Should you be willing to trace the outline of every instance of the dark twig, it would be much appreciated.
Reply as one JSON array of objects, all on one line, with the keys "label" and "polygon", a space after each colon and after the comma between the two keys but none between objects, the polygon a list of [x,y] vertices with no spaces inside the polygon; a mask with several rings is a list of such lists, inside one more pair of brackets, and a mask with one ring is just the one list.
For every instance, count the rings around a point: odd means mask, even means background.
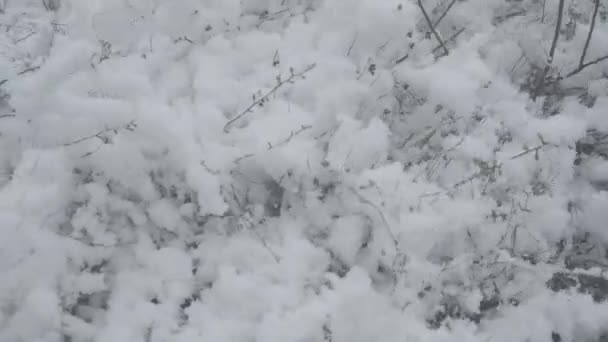
[{"label": "dark twig", "polygon": [[252,110],[257,106],[261,106],[277,91],[284,85],[289,83],[292,84],[296,79],[300,79],[305,78],[305,74],[313,69],[317,65],[314,63],[305,68],[303,71],[296,73],[291,70],[290,75],[286,80],[281,80],[280,77],[277,77],[277,82],[275,86],[268,92],[260,98],[253,101],[250,106],[235,117],[226,123],[223,129],[225,133],[229,133],[229,129],[232,124],[240,119],[247,114],[254,111]]},{"label": "dark twig", "polygon": [[433,25],[436,29],[438,26],[445,17],[450,10],[457,1],[458,0],[452,0],[452,1],[445,10],[435,22]]},{"label": "dark twig", "polygon": [[278,143],[273,145],[269,141],[268,144],[268,150],[284,145],[288,143],[296,136],[308,129],[312,128],[312,126],[310,125],[302,125],[299,129],[295,131],[291,131],[289,136],[283,140]]},{"label": "dark twig", "polygon": [[540,134],[538,135],[540,142],[541,143],[537,146],[532,148],[526,148],[525,150],[518,154],[510,158],[512,160],[524,156],[528,154],[533,153],[535,154],[535,159],[538,160],[539,156],[538,157],[538,152],[545,147],[551,145],[550,143],[546,142]]},{"label": "dark twig", "polygon": [[18,43],[27,39],[37,33],[33,31],[31,32],[30,32],[26,35],[23,37],[16,40],[15,39],[15,43]]},{"label": "dark twig", "polygon": [[563,13],[565,2],[565,0],[560,0],[558,10],[558,16],[555,28],[552,44],[550,50],[548,62],[549,67],[553,62],[555,53],[555,52],[560,33],[561,24],[563,19]]},{"label": "dark twig", "polygon": [[591,39],[595,28],[596,19],[598,12],[600,2],[599,0],[595,0],[595,5],[593,14],[591,20],[589,31],[587,37],[580,59],[579,64],[579,69],[584,63],[584,62]]},{"label": "dark twig", "polygon": [[374,209],[378,214],[386,230],[389,237],[392,241],[397,252],[400,252],[399,243],[396,236],[393,232],[389,223],[384,213],[379,206],[372,202],[357,191],[353,188],[349,188],[359,199],[362,203],[366,204]]},{"label": "dark twig", "polygon": [[448,50],[440,36],[436,30],[422,3],[422,0],[418,0],[417,3],[422,12],[425,19],[429,28],[444,51],[444,54],[447,55],[449,54],[449,50]]},{"label": "dark twig", "polygon": [[27,73],[36,71],[36,70],[40,69],[40,66],[32,66],[34,67],[29,67],[17,73],[17,75],[23,75]]},{"label": "dark twig", "polygon": [[[446,41],[446,43],[448,43],[454,41],[458,36],[464,32],[466,28],[464,27],[462,27],[449,37]],[[432,49],[432,51],[433,53],[440,49],[443,46],[439,45]]]},{"label": "dark twig", "polygon": [[124,129],[132,131],[135,129],[136,125],[135,121],[130,121],[130,122],[120,127],[108,128],[104,129],[94,134],[77,139],[73,141],[61,144],[61,146],[66,146],[64,147],[75,145],[82,142],[92,139],[96,138],[101,140],[104,144],[107,143],[109,139],[103,135],[109,132],[116,132],[121,129]]},{"label": "dark twig", "polygon": [[356,32],[352,41],[347,52],[347,57],[350,56],[351,53],[353,48],[356,43],[358,36],[358,32]]},{"label": "dark twig", "polygon": [[556,49],[560,34],[560,30],[563,18],[563,13],[565,2],[565,0],[560,0],[558,7],[558,14],[557,21],[555,27],[553,38],[548,58],[545,66],[542,71],[538,76],[536,87],[531,95],[532,99],[535,100],[538,95],[542,92],[545,85],[545,78],[550,70],[554,60],[555,51]]},{"label": "dark twig", "polygon": [[605,60],[608,60],[608,55],[605,55],[589,62],[582,64],[578,67],[561,78],[562,79],[571,77],[579,73],[589,66],[597,64]]}]

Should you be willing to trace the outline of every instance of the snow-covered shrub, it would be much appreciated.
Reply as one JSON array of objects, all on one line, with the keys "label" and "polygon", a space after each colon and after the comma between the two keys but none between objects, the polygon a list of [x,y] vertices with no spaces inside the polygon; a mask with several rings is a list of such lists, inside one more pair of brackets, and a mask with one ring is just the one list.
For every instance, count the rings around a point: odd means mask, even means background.
[{"label": "snow-covered shrub", "polygon": [[608,142],[608,6],[599,0],[417,0],[395,1],[361,0],[111,0],[0,0],[0,341],[434,341],[603,341],[608,335],[607,297],[608,235],[606,227]]}]

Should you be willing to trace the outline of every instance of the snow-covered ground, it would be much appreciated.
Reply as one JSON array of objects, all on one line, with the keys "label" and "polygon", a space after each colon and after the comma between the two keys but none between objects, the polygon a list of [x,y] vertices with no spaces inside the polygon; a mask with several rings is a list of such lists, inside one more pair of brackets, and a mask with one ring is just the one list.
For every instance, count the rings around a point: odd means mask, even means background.
[{"label": "snow-covered ground", "polygon": [[608,341],[608,57],[608,2],[595,0],[0,0],[0,342],[192,342],[196,341],[301,342],[443,341],[524,342]]}]

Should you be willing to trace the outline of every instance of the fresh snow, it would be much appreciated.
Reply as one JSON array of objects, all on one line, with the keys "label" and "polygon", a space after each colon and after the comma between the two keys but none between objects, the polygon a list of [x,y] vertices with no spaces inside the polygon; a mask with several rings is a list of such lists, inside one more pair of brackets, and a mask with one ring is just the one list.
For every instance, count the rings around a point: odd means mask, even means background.
[{"label": "fresh snow", "polygon": [[[608,3],[601,0],[73,0],[0,0],[0,342],[275,342],[467,341],[474,342],[608,342],[608,57]],[[549,58],[561,1],[565,6],[553,60]],[[445,53],[419,6],[424,8],[449,54]]]}]

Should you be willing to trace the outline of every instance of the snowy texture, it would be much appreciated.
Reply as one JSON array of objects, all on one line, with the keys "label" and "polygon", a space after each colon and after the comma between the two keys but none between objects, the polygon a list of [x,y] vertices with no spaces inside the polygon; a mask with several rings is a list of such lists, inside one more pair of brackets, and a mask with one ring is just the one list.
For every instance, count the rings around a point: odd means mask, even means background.
[{"label": "snowy texture", "polygon": [[241,342],[345,342],[400,341],[529,342],[608,342],[608,73],[608,4],[602,0],[103,0],[0,0],[0,342]]}]

